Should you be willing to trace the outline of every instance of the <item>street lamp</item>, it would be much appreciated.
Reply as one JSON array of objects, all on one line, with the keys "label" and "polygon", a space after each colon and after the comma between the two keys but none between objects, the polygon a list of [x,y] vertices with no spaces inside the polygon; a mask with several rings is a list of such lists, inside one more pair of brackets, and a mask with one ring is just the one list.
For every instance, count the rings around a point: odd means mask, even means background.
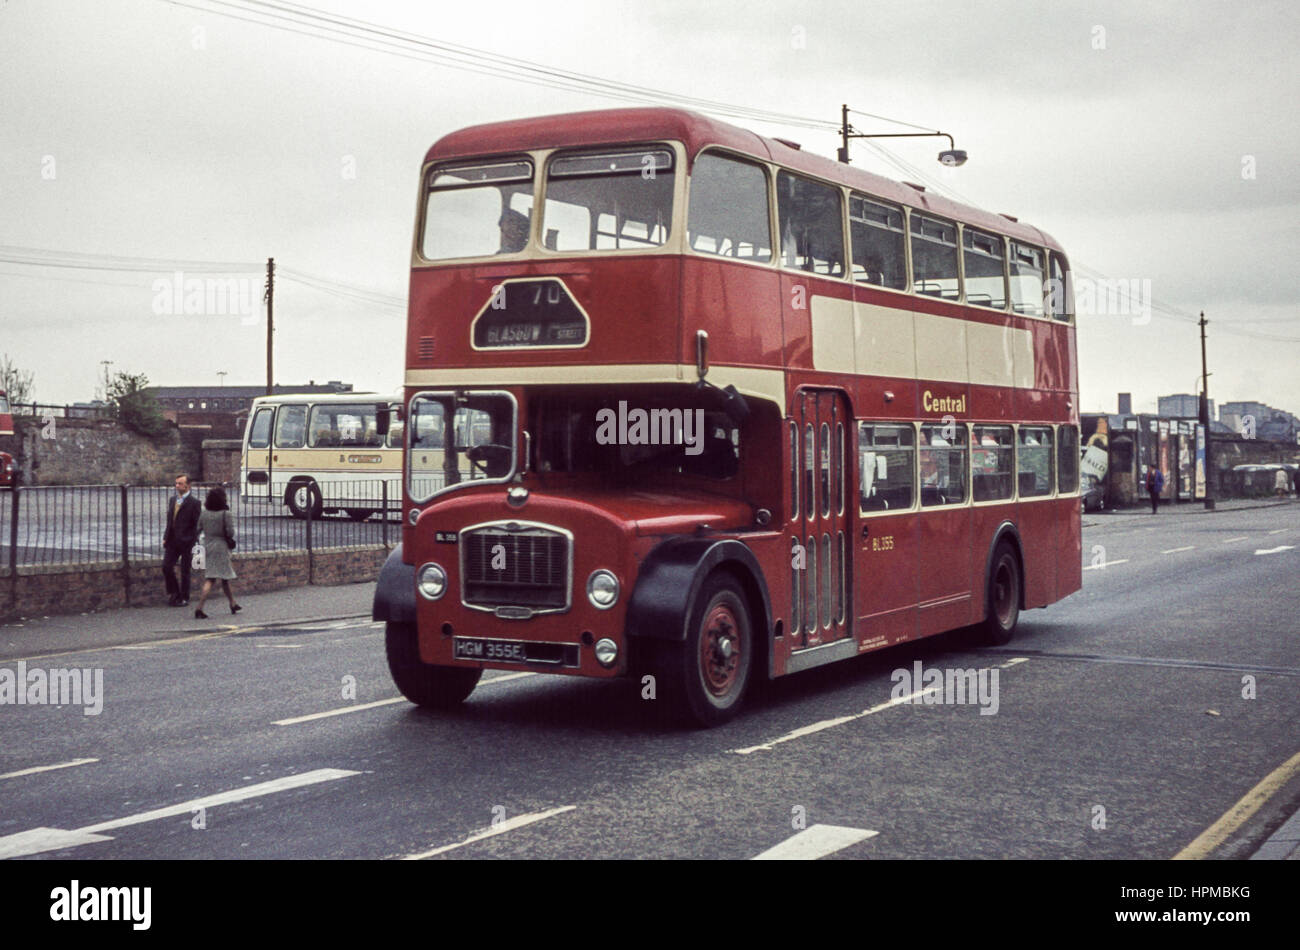
[{"label": "street lamp", "polygon": [[215,374],[221,377],[220,384],[223,388],[224,385],[224,377],[229,374],[225,371],[219,371]]},{"label": "street lamp", "polygon": [[[838,161],[846,164],[850,163],[848,143],[850,138],[911,137],[943,137],[948,139],[949,149],[942,151],[938,154],[938,161],[946,166],[955,167],[963,165],[968,159],[967,151],[956,149],[951,135],[941,131],[926,131],[903,133],[859,133],[851,126],[848,119],[849,107],[845,103],[842,107],[842,121],[840,131],[842,143],[838,151]],[[914,128],[923,128],[899,120],[884,119]]]}]

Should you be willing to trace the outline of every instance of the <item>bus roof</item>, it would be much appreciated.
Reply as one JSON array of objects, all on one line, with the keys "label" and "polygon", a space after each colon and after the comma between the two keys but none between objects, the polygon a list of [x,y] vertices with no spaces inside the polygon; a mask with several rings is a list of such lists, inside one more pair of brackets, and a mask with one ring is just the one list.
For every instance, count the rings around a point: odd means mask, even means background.
[{"label": "bus roof", "polygon": [[764,159],[790,170],[814,176],[920,211],[940,215],[1062,252],[1060,245],[1043,230],[1010,218],[927,193],[921,188],[899,182],[799,149],[724,122],[687,110],[651,107],[599,110],[523,119],[473,126],[444,135],[427,151],[426,162],[468,158],[546,148],[594,146],[661,140],[682,141],[691,157],[707,145],[721,146]]},{"label": "bus roof", "polygon": [[402,393],[386,394],[370,392],[349,392],[343,393],[316,393],[282,394],[254,397],[253,406],[276,405],[291,403],[303,403],[331,405],[341,405],[363,403],[376,403],[382,401],[402,403]]}]

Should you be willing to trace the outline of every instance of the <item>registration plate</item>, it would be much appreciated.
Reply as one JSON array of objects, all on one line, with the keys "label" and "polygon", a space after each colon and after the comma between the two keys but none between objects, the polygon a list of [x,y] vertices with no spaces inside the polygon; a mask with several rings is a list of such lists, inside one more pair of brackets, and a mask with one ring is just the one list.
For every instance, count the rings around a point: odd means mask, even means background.
[{"label": "registration plate", "polygon": [[528,658],[525,642],[457,637],[453,639],[454,655],[455,659],[490,661],[527,662]]}]

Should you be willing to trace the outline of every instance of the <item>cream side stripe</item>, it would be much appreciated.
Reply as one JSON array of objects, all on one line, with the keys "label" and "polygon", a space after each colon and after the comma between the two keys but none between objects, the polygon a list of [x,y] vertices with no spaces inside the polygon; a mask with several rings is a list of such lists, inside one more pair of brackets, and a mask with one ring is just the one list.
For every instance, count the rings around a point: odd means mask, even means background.
[{"label": "cream side stripe", "polygon": [[[441,370],[408,370],[405,377],[406,387],[443,388],[450,386],[498,386],[543,384],[666,383],[695,382],[696,372],[693,364],[619,364],[594,366],[588,365],[474,368],[456,368]],[[712,365],[707,376],[709,382],[721,387],[732,384],[743,394],[772,401],[783,408],[786,403],[784,370]]]}]

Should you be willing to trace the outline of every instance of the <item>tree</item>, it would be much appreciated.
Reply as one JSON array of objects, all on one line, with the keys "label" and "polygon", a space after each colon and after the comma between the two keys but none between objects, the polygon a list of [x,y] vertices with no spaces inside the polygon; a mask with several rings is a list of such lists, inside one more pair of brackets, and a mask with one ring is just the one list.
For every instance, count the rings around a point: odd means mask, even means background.
[{"label": "tree", "polygon": [[0,390],[5,392],[11,405],[22,403],[29,403],[34,400],[33,375],[32,371],[24,372],[19,369],[6,353],[0,360]]},{"label": "tree", "polygon": [[124,426],[148,437],[157,437],[167,431],[167,423],[155,396],[146,390],[148,379],[144,374],[132,374],[125,372],[118,372],[112,376],[108,383],[106,397],[115,418]]}]

